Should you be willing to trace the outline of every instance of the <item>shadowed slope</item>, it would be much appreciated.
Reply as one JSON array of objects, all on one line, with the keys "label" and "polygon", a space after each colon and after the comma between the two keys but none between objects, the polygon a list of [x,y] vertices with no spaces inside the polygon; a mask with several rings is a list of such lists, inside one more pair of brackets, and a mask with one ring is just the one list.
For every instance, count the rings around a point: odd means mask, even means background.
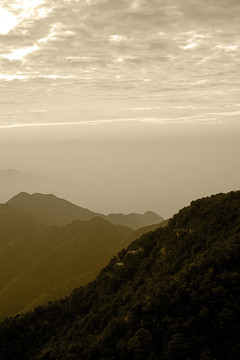
[{"label": "shadowed slope", "polygon": [[[13,208],[10,204],[17,200],[24,204],[21,198],[25,199],[29,210],[29,204],[39,205],[39,201],[33,201],[36,197],[42,201],[44,205],[39,211],[43,214],[49,199],[51,203],[60,203],[60,214],[63,215],[61,208],[66,203],[72,210],[72,204],[51,196],[20,194],[17,198],[5,205],[0,206],[0,301],[1,305],[0,312],[0,318],[33,308],[37,305],[45,303],[49,300],[55,299],[69,294],[74,288],[95,278],[98,272],[109,260],[112,256],[139,236],[148,230],[155,229],[156,226],[140,229],[133,231],[129,228],[113,224],[100,217],[96,217],[86,222],[77,220],[65,226],[47,225],[20,210]],[[33,212],[38,214],[36,206]],[[47,212],[45,218],[49,219]],[[31,201],[27,202],[30,196]]]},{"label": "shadowed slope", "polygon": [[240,310],[239,306],[240,286],[240,274],[239,270],[240,256],[240,192],[233,192],[226,195],[221,194],[193,202],[190,206],[182,210],[170,220],[168,226],[144,235],[118,254],[101,272],[95,281],[74,291],[70,297],[60,300],[45,307],[38,307],[32,312],[14,319],[6,319],[0,326],[1,355],[3,360],[24,359],[84,359],[88,360],[103,359],[135,360],[143,359],[184,360],[188,359],[235,360],[239,357]]},{"label": "shadowed slope", "polygon": [[[19,228],[19,232],[9,237],[9,241],[0,251],[0,300],[1,306],[0,313],[0,317],[6,316],[44,302],[51,299],[66,295],[75,287],[92,279],[96,276],[98,270],[109,261],[110,257],[123,247],[123,243],[133,231],[128,228],[112,224],[100,218],[95,218],[87,222],[77,220],[70,224],[64,227],[52,226],[48,228],[41,230],[32,222],[28,222],[24,228]],[[10,228],[19,226],[14,223]]]}]

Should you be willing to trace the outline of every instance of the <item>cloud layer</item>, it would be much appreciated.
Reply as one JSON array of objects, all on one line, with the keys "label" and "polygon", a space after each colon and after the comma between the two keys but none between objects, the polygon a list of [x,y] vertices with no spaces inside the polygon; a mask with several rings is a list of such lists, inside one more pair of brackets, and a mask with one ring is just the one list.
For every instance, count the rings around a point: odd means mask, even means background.
[{"label": "cloud layer", "polygon": [[[0,31],[0,88],[2,102],[0,124],[11,126],[16,123],[44,123],[71,122],[85,120],[98,120],[137,117],[141,111],[139,118],[172,119],[179,121],[194,114],[198,119],[235,120],[239,114],[232,115],[238,102],[239,94],[240,8],[240,2],[236,0],[76,0],[49,1],[39,0],[10,0],[1,2],[0,15],[1,20]],[[135,108],[143,108],[136,113]],[[92,107],[93,98],[96,106]]]}]

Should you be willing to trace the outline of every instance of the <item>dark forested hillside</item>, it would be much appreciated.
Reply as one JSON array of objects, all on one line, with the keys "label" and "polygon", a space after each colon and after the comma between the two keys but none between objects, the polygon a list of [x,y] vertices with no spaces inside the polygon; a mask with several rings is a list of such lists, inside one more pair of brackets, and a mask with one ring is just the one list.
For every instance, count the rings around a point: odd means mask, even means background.
[{"label": "dark forested hillside", "polygon": [[93,282],[74,290],[70,297],[37,308],[32,312],[5,320],[0,326],[0,348],[1,360],[49,359],[94,360],[120,359],[179,360],[234,360],[240,358],[240,306],[239,302],[240,288],[239,258],[240,226],[240,192],[232,192],[226,195],[221,194],[196,201],[173,217],[166,228],[161,228],[144,235],[114,257]]}]

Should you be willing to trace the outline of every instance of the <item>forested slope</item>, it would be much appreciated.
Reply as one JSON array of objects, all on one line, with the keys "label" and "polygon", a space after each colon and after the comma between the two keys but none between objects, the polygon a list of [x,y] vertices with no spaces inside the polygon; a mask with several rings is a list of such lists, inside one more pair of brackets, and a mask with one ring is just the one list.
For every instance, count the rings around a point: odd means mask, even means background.
[{"label": "forested slope", "polygon": [[239,266],[240,218],[240,192],[232,192],[228,194],[220,194],[196,201],[173,217],[166,228],[162,228],[144,235],[114,257],[93,282],[74,290],[71,296],[35,310],[23,316],[5,320],[0,326],[0,352],[2,360],[51,359],[94,360],[103,359],[195,360],[234,360],[240,357],[240,344],[239,340],[240,324],[239,286],[240,282]]}]

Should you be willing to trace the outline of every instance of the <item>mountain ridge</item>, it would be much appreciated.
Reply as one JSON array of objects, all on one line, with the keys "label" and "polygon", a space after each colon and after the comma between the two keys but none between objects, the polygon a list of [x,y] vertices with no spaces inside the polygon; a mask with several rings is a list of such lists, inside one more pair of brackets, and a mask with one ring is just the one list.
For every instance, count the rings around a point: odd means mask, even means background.
[{"label": "mountain ridge", "polygon": [[54,188],[52,179],[36,174],[25,172],[20,171],[15,169],[2,169],[0,172],[0,202],[5,202],[16,194],[22,191],[35,192],[38,190],[44,192],[49,188]]},{"label": "mountain ridge", "polygon": [[101,267],[105,265],[114,254],[126,246],[140,234],[146,231],[145,227],[135,231],[130,228],[120,225],[116,225],[101,217],[95,217],[87,221],[77,219],[66,225],[49,225],[7,203],[0,207],[0,301],[1,305],[0,318],[14,314],[25,309],[31,309],[31,304],[40,304],[59,297],[68,295],[73,288],[94,279]]},{"label": "mountain ridge", "polygon": [[192,202],[190,206],[183,209],[170,220],[168,226],[144,235],[114,256],[93,282],[75,289],[69,297],[37,308],[32,312],[9,319],[0,324],[0,349],[3,360],[24,359],[55,359],[94,360],[98,359],[135,360],[147,359],[180,360],[192,359],[201,360],[236,360],[240,354],[240,345],[239,341],[240,323],[239,297],[240,293],[240,191],[224,194],[219,194]]},{"label": "mountain ridge", "polygon": [[160,216],[151,211],[147,211],[143,214],[132,213],[126,214],[121,213],[117,214],[112,213],[108,215],[100,214],[79,206],[52,194],[45,194],[37,193],[29,194],[25,192],[21,192],[6,202],[16,208],[31,214],[48,224],[65,225],[76,219],[79,219],[87,221],[95,217],[100,217],[115,224],[131,227],[134,230],[141,227],[154,224],[157,224],[165,220]]}]

